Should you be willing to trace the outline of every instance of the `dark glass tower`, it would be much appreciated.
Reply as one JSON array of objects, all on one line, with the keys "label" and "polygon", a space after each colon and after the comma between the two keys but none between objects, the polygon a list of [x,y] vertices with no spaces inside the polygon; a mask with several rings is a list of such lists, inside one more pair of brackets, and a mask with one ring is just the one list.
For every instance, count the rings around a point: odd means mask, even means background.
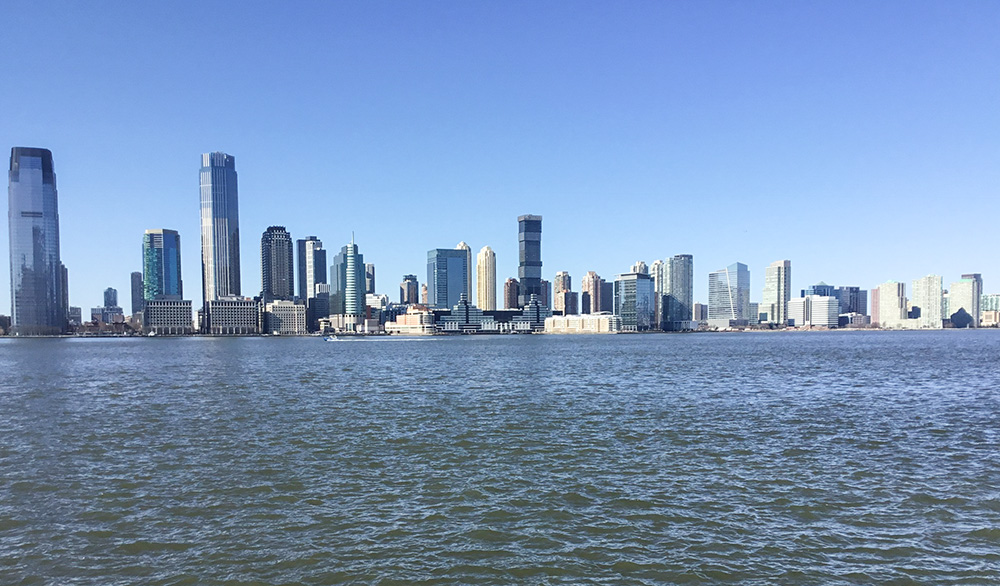
[{"label": "dark glass tower", "polygon": [[352,237],[352,242],[346,246],[342,247],[341,252],[335,256],[334,263],[331,268],[332,280],[330,287],[330,313],[356,316],[363,315],[365,311],[365,292],[364,288],[365,278],[364,259]]},{"label": "dark glass tower", "polygon": [[298,297],[302,300],[312,299],[316,294],[316,284],[327,284],[327,261],[326,252],[323,248],[323,243],[315,236],[309,236],[304,239],[297,240],[297,248],[298,252],[297,265]]},{"label": "dark glass tower", "polygon": [[282,226],[271,226],[262,234],[261,243],[262,297],[265,302],[277,300],[292,300],[294,296],[294,279],[293,247],[290,233]]},{"label": "dark glass tower", "polygon": [[143,239],[143,296],[146,301],[169,299],[180,300],[183,296],[183,288],[181,276],[181,258],[180,239],[177,231],[166,229],[152,229],[145,231]]},{"label": "dark glass tower", "polygon": [[12,333],[24,335],[47,335],[63,333],[67,329],[68,299],[67,272],[60,259],[58,200],[52,155],[48,149],[15,147],[11,151],[9,174],[9,244],[11,277]]},{"label": "dark glass tower", "polygon": [[219,152],[203,153],[200,173],[203,300],[207,303],[225,296],[241,295],[238,194],[237,177],[234,156]]},{"label": "dark glass tower", "polygon": [[143,276],[142,272],[131,272],[130,278],[131,290],[131,313],[134,315],[144,310],[144,293]]},{"label": "dark glass tower", "polygon": [[536,295],[540,300],[544,296],[541,280],[542,266],[540,245],[542,228],[542,217],[537,215],[523,215],[518,218],[519,232],[518,236],[519,244],[519,264],[518,273],[519,287],[518,300],[519,306],[524,307],[528,304],[531,295]]},{"label": "dark glass tower", "polygon": [[468,290],[468,263],[469,255],[467,251],[462,249],[435,249],[428,252],[427,276],[428,304],[433,307],[444,309],[450,309],[459,303],[461,297]]}]

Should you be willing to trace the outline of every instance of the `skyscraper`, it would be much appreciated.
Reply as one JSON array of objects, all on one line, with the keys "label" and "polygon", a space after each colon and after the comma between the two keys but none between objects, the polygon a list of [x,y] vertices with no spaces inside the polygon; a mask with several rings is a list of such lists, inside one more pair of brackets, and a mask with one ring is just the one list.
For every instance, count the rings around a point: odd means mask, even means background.
[{"label": "skyscraper", "polygon": [[476,304],[481,310],[492,311],[497,309],[496,296],[496,256],[493,250],[488,246],[484,246],[477,255],[476,272],[477,270],[476,281],[477,294],[476,297]]},{"label": "skyscraper", "polygon": [[563,315],[567,315],[566,310],[566,297],[564,294],[571,291],[571,278],[568,272],[564,271],[560,271],[556,273],[553,284],[554,295],[553,296],[553,309]]},{"label": "skyscraper", "polygon": [[111,287],[107,287],[104,291],[103,295],[104,307],[118,307],[118,294],[117,289]]},{"label": "skyscraper", "polygon": [[294,297],[295,269],[293,259],[293,248],[291,234],[282,226],[269,226],[262,235],[261,244],[262,299],[266,303],[277,300],[291,301]]},{"label": "skyscraper", "polygon": [[21,147],[13,147],[11,153],[9,175],[9,227],[11,286],[11,329],[14,334],[33,335],[59,334],[66,330],[68,322],[68,273],[61,261],[60,253],[58,199],[52,155],[48,149]]},{"label": "skyscraper", "polygon": [[882,284],[872,292],[872,324],[884,327],[898,327],[902,321],[907,319],[907,303],[905,291],[905,283],[889,281]]},{"label": "skyscraper", "polygon": [[614,282],[614,314],[621,317],[623,330],[642,331],[653,328],[655,316],[653,299],[655,292],[653,280],[648,273],[634,272],[619,275]]},{"label": "skyscraper", "polygon": [[542,271],[541,248],[542,216],[534,215],[523,215],[518,217],[519,232],[518,307],[526,307],[531,295],[535,295],[541,300],[544,294],[541,289],[541,275]]},{"label": "skyscraper", "polygon": [[952,284],[949,293],[949,318],[956,327],[979,327],[980,322],[982,287],[983,286],[981,274],[963,274],[961,280]]},{"label": "skyscraper", "polygon": [[418,281],[416,275],[404,275],[402,283],[400,285],[400,304],[415,304],[419,303],[419,290]]},{"label": "skyscraper", "polygon": [[509,278],[505,281],[503,294],[504,298],[504,309],[514,309],[518,308],[519,298],[518,292],[519,288],[519,284],[517,280],[513,278]]},{"label": "skyscraper", "polygon": [[729,327],[723,321],[727,322],[731,320],[744,320],[748,321],[750,277],[748,267],[741,263],[735,263],[725,268],[709,273],[709,291],[708,320],[721,320],[713,325],[724,327]]},{"label": "skyscraper", "polygon": [[[767,313],[769,323],[786,325],[788,320],[788,303],[791,298],[791,262],[787,260],[780,260],[772,263],[765,269],[765,283],[760,310]],[[828,295],[833,295],[831,291]]]},{"label": "skyscraper", "polygon": [[601,279],[597,273],[593,271],[588,271],[584,276],[581,282],[580,313],[587,314],[597,313],[601,311]]},{"label": "skyscraper", "polygon": [[327,283],[327,257],[321,241],[315,236],[307,236],[306,238],[297,240],[297,269],[298,297],[304,301],[315,295],[315,285],[319,283]]},{"label": "skyscraper", "polygon": [[181,252],[179,235],[177,231],[166,229],[151,229],[145,231],[143,238],[143,297],[145,301],[168,299],[177,300],[183,298],[183,288],[181,276]]},{"label": "skyscraper", "polygon": [[913,296],[912,305],[919,308],[918,324],[920,328],[940,329],[943,324],[942,308],[943,302],[943,278],[936,275],[929,275],[922,278],[914,280],[912,284],[913,290]]},{"label": "skyscraper", "polygon": [[144,284],[142,272],[135,271],[130,274],[131,294],[131,314],[134,315],[143,311],[144,305]]},{"label": "skyscraper", "polygon": [[679,254],[667,259],[664,269],[665,291],[665,328],[671,330],[677,330],[686,328],[689,321],[693,319],[693,293],[694,285],[693,256],[688,254]]},{"label": "skyscraper", "polygon": [[468,266],[469,256],[465,249],[435,249],[428,252],[427,277],[428,301],[431,306],[442,309],[449,309],[459,303],[461,297],[468,289],[468,280],[469,270]]},{"label": "skyscraper", "polygon": [[240,243],[237,176],[234,157],[221,152],[203,153],[200,173],[202,262],[202,291],[205,304],[225,296],[241,295],[240,262]]},{"label": "skyscraper", "polygon": [[471,301],[473,298],[473,269],[471,247],[463,241],[456,246],[456,250],[461,250],[465,252],[466,258],[466,282],[465,289],[466,299]]},{"label": "skyscraper", "polygon": [[351,243],[343,247],[340,253],[336,255],[332,269],[330,313],[358,317],[363,316],[365,312],[365,280],[364,259],[352,237]]},{"label": "skyscraper", "polygon": [[668,279],[665,261],[657,259],[648,267],[648,273],[653,281],[654,287],[654,329],[666,329],[665,323],[666,319],[666,286]]},{"label": "skyscraper", "polygon": [[375,294],[375,265],[372,263],[365,263],[365,294]]}]

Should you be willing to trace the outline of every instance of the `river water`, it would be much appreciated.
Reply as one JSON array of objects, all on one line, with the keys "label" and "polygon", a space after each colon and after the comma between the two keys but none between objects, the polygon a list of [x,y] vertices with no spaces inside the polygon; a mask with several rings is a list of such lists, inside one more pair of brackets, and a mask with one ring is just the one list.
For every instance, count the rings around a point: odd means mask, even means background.
[{"label": "river water", "polygon": [[525,336],[323,341],[313,338],[0,339],[0,584],[566,584],[997,584],[1000,573],[1000,331],[939,331],[587,336]]}]

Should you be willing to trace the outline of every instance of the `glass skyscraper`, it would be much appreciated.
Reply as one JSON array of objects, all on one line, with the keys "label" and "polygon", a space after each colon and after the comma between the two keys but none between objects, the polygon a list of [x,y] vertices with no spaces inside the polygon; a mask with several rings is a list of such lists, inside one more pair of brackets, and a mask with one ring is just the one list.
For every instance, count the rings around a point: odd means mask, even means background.
[{"label": "glass skyscraper", "polygon": [[430,306],[442,309],[449,309],[459,304],[460,298],[468,289],[468,262],[469,256],[466,250],[460,249],[435,249],[428,252],[427,272],[428,302]]},{"label": "glass skyscraper", "polygon": [[340,253],[336,255],[331,270],[333,278],[331,283],[330,310],[331,314],[358,316],[365,314],[365,265],[363,255],[358,252],[358,246],[354,243],[352,237],[352,242],[342,248]]},{"label": "glass skyscraper", "polygon": [[238,195],[237,176],[234,157],[221,152],[203,153],[200,172],[202,260],[202,292],[205,303],[222,297],[241,294]]},{"label": "glass skyscraper", "polygon": [[689,254],[679,254],[667,259],[664,267],[665,279],[665,293],[664,328],[670,330],[677,330],[685,328],[693,316],[693,289],[694,285],[693,256]]},{"label": "glass skyscraper", "polygon": [[48,149],[13,147],[11,153],[9,172],[9,243],[12,305],[11,322],[12,333],[26,335],[46,335],[63,333],[68,327],[68,276],[60,256],[58,200],[52,154]]},{"label": "glass skyscraper", "polygon": [[651,276],[646,273],[633,272],[620,275],[614,282],[614,314],[620,316],[622,321],[622,326],[625,330],[642,331],[652,329],[655,324],[655,308],[654,303],[655,285]]},{"label": "glass skyscraper", "polygon": [[742,263],[735,263],[725,268],[709,274],[709,293],[708,320],[749,320],[749,302],[750,276],[748,267]]},{"label": "glass skyscraper", "polygon": [[167,299],[180,300],[183,296],[183,288],[181,276],[181,258],[180,239],[177,231],[166,229],[151,229],[145,231],[143,238],[143,296],[146,301]]},{"label": "glass skyscraper", "polygon": [[282,226],[271,226],[262,234],[261,245],[262,299],[266,302],[277,300],[292,300],[294,296],[295,269],[293,259],[293,248],[291,234]]},{"label": "glass skyscraper", "polygon": [[542,216],[534,215],[523,215],[518,217],[519,262],[518,275],[519,284],[518,301],[520,307],[525,307],[534,293],[540,300],[544,296],[541,285],[542,262],[541,257],[541,250]]}]

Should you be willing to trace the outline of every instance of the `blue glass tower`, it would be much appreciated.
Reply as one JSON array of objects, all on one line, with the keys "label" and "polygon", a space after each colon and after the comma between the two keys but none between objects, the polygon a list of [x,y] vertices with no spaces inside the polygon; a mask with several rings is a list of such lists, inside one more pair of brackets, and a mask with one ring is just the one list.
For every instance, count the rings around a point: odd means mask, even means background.
[{"label": "blue glass tower", "polygon": [[181,260],[180,239],[177,231],[166,229],[154,229],[146,231],[143,237],[143,296],[146,301],[166,299],[173,299],[180,300],[183,296],[183,288],[181,276]]},{"label": "blue glass tower", "polygon": [[459,304],[461,296],[466,293],[468,285],[468,260],[469,256],[466,250],[460,249],[435,249],[428,252],[427,276],[428,304],[433,307],[444,309],[449,309]]},{"label": "blue glass tower", "polygon": [[14,147],[11,152],[9,175],[9,244],[11,280],[12,333],[24,335],[47,335],[63,333],[67,329],[68,293],[67,272],[60,259],[58,200],[52,155],[49,149]]},{"label": "blue glass tower", "polygon": [[202,260],[202,290],[205,303],[227,296],[240,295],[240,244],[237,176],[234,157],[221,152],[203,153],[200,172]]}]

